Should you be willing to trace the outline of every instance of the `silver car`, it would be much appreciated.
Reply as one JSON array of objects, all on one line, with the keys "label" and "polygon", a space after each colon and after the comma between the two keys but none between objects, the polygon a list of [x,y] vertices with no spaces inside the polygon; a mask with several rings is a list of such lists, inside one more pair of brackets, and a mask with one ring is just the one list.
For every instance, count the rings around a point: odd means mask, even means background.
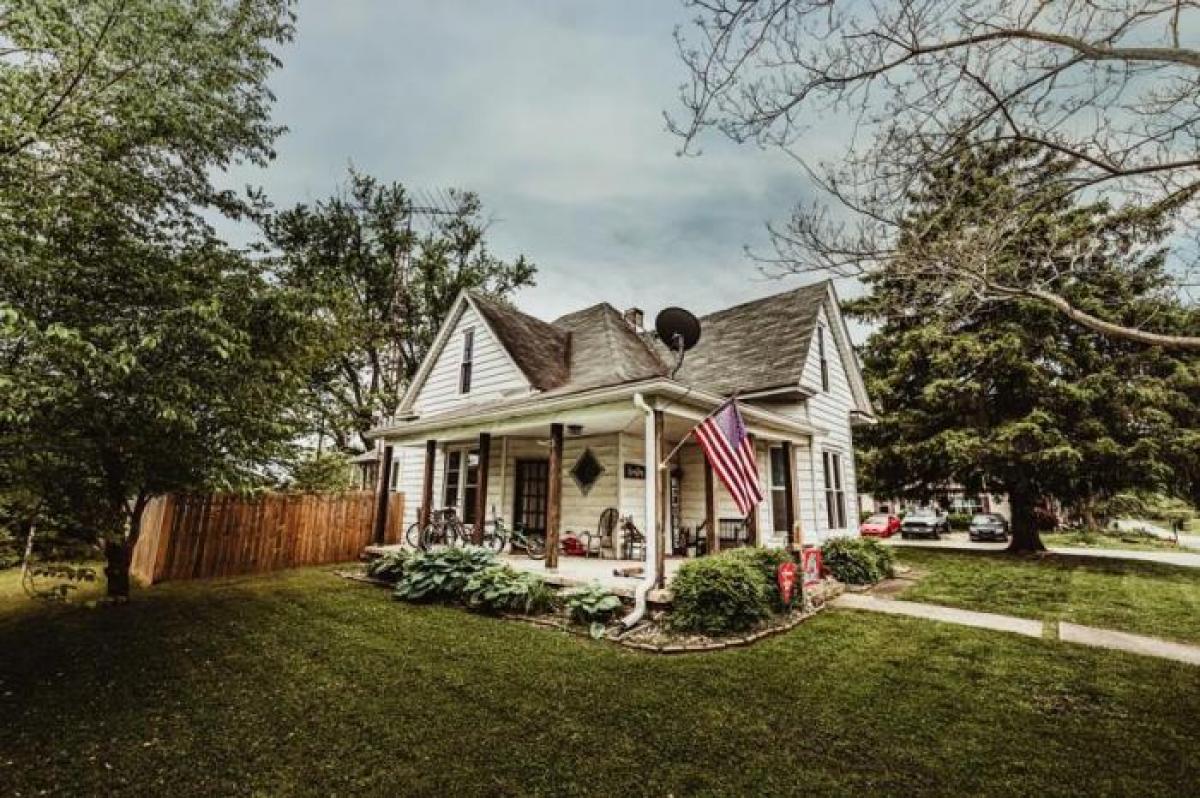
[{"label": "silver car", "polygon": [[994,513],[982,513],[973,516],[969,526],[969,538],[973,541],[993,540],[998,541],[1005,541],[1008,536],[1008,522],[1001,516]]},{"label": "silver car", "polygon": [[901,529],[901,538],[910,539],[914,537],[931,537],[936,539],[943,533],[948,534],[950,530],[947,517],[930,508],[921,508],[910,512],[902,518]]}]

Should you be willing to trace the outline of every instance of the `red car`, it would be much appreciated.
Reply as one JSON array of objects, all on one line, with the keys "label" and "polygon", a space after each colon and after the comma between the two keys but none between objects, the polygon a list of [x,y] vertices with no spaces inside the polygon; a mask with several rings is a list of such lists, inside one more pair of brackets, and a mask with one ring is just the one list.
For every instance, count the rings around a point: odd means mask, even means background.
[{"label": "red car", "polygon": [[898,516],[885,514],[878,514],[868,517],[860,526],[859,532],[861,536],[870,537],[888,538],[900,531],[901,521]]}]

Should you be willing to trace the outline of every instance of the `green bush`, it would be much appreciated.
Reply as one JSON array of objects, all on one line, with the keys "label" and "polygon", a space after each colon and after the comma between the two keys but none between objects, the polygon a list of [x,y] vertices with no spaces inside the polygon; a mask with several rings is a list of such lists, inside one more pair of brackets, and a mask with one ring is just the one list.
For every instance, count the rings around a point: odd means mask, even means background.
[{"label": "green bush", "polygon": [[968,513],[951,513],[947,515],[947,521],[951,530],[961,531],[965,531],[969,530],[972,514]]},{"label": "green bush", "polygon": [[471,576],[462,590],[468,606],[476,609],[494,612],[517,612],[527,614],[538,614],[548,611],[554,604],[554,592],[537,574],[518,571],[507,565],[495,565]]},{"label": "green bush", "polygon": [[892,575],[894,567],[894,556],[892,550],[873,539],[856,537],[835,537],[826,541],[822,547],[822,558],[824,565],[839,581],[849,584],[871,584]]},{"label": "green bush", "polygon": [[674,598],[671,625],[679,630],[708,633],[720,633],[745,630],[768,618],[771,613],[771,603],[763,573],[748,557],[723,553],[714,556],[689,561],[682,566],[671,583]]},{"label": "green bush", "polygon": [[391,550],[369,561],[366,566],[366,573],[369,577],[394,584],[399,581],[403,574],[406,563],[413,557],[412,553],[405,550]]},{"label": "green bush", "polygon": [[[779,567],[785,563],[794,561],[792,555],[784,549],[755,547],[746,547],[728,551],[718,556],[726,556],[745,561],[761,573],[764,581],[764,589],[769,597],[773,611],[781,612],[791,608],[784,605],[778,587],[777,575]],[[800,591],[797,589],[793,591],[793,603]]]},{"label": "green bush", "polygon": [[482,571],[495,565],[497,561],[495,552],[484,547],[468,546],[461,548],[449,548],[433,552],[419,553],[407,560],[393,594],[395,598],[409,601],[458,600],[462,598],[464,589],[471,578]]},{"label": "green bush", "polygon": [[565,605],[571,618],[580,623],[603,623],[609,621],[622,607],[621,599],[606,588],[598,584],[570,589],[562,594]]}]

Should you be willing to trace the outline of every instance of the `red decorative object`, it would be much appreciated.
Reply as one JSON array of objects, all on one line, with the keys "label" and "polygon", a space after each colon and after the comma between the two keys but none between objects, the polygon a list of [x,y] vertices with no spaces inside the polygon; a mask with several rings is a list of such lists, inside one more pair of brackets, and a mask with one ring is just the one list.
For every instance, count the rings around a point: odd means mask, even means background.
[{"label": "red decorative object", "polygon": [[823,570],[822,556],[820,549],[813,547],[804,549],[801,556],[801,566],[803,574],[803,584],[806,588],[814,585],[819,584]]},{"label": "red decorative object", "polygon": [[580,538],[572,534],[568,534],[562,538],[560,545],[563,554],[569,556],[586,556],[586,549]]},{"label": "red decorative object", "polygon": [[796,579],[796,564],[793,562],[782,563],[778,568],[777,573],[777,581],[782,602],[785,606],[789,606],[792,601],[792,597]]}]

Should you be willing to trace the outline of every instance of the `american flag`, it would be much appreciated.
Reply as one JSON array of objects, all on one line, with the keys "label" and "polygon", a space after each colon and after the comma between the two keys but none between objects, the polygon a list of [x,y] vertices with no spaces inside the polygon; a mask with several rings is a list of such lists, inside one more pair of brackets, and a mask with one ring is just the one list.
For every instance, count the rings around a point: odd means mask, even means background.
[{"label": "american flag", "polygon": [[742,514],[747,516],[764,497],[752,445],[735,399],[731,399],[698,425],[693,431],[710,464],[730,493]]}]

